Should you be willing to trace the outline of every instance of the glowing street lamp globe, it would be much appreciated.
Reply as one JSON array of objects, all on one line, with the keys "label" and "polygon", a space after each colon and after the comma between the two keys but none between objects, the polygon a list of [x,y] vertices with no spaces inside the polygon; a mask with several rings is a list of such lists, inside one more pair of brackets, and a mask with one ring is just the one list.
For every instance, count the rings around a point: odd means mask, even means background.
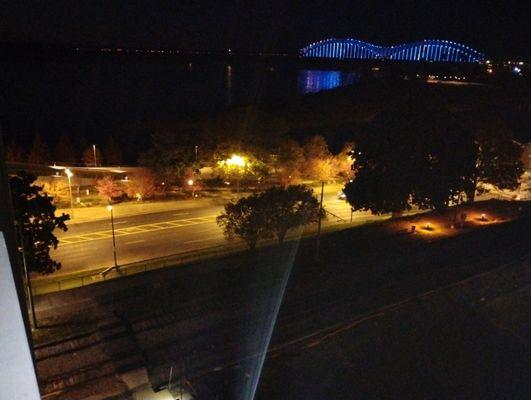
[{"label": "glowing street lamp globe", "polygon": [[241,156],[234,154],[233,154],[231,158],[226,160],[226,164],[232,166],[245,167],[246,163],[245,158]]}]

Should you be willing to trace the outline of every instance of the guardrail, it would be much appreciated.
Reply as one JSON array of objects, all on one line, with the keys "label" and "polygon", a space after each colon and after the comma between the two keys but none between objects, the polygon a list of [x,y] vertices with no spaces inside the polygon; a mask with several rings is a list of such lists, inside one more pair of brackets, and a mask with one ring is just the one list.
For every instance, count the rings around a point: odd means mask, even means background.
[{"label": "guardrail", "polygon": [[222,245],[217,247],[172,255],[144,260],[118,266],[118,268],[103,274],[109,268],[105,267],[83,271],[71,274],[59,275],[32,279],[32,292],[34,296],[46,294],[81,287],[100,282],[124,277],[168,267],[181,265],[186,263],[202,261],[227,255],[242,251],[246,248],[243,243],[230,244]]}]

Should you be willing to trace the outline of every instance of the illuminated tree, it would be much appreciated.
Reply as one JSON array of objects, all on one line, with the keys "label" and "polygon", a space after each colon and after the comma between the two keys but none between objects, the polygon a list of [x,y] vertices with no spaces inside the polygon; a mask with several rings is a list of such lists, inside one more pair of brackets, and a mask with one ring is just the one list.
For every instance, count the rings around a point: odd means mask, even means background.
[{"label": "illuminated tree", "polygon": [[303,147],[305,158],[305,164],[304,173],[307,178],[315,180],[327,181],[334,176],[334,164],[332,155],[325,140],[322,136],[314,136],[307,140]]},{"label": "illuminated tree", "polygon": [[68,205],[70,201],[70,194],[68,182],[65,178],[61,177],[53,178],[53,177],[47,180],[40,179],[36,180],[35,184],[42,187],[42,192],[49,196],[51,196],[53,200],[52,201],[54,205],[59,205],[61,206]]},{"label": "illuminated tree", "polygon": [[32,184],[36,178],[25,173],[20,173],[10,178],[10,184],[15,214],[15,219],[19,232],[21,245],[28,270],[45,274],[51,273],[61,268],[61,264],[50,257],[50,248],[57,248],[59,241],[53,233],[56,228],[66,231],[67,227],[65,223],[70,217],[63,213],[60,217],[55,216],[56,206],[52,203],[52,198],[41,193],[43,187]]},{"label": "illuminated tree", "polygon": [[268,175],[268,170],[266,164],[262,161],[256,158],[237,154],[232,154],[229,158],[223,159],[217,162],[216,173],[226,180],[232,181],[236,180],[239,184],[239,180],[250,179],[255,179],[260,180]]},{"label": "illuminated tree", "polygon": [[135,173],[127,182],[125,187],[125,191],[128,197],[132,198],[136,198],[140,200],[145,199],[151,198],[155,192],[156,186],[155,178],[153,174],[147,169],[142,169]]},{"label": "illuminated tree", "polygon": [[352,177],[352,159],[354,148],[354,144],[350,142],[346,142],[339,153],[333,157],[333,169],[334,175],[344,178],[348,178]]},{"label": "illuminated tree", "polygon": [[122,195],[122,190],[118,184],[111,176],[106,176],[101,179],[97,180],[96,184],[96,188],[100,196],[106,200],[110,202],[114,198],[118,197]]},{"label": "illuminated tree", "polygon": [[304,167],[304,163],[305,159],[303,150],[297,142],[293,140],[286,140],[281,144],[279,148],[275,166],[282,185],[286,185],[294,183],[298,183],[302,175],[302,170]]}]

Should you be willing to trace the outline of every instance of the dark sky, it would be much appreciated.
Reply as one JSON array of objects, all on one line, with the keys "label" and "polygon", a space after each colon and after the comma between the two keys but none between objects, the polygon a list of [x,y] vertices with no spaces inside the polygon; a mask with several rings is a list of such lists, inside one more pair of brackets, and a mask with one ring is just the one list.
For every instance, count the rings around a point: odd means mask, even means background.
[{"label": "dark sky", "polygon": [[352,37],[380,44],[390,44],[426,38],[438,38],[462,42],[485,52],[490,56],[531,58],[531,7],[527,1],[426,1],[357,1],[293,0],[258,2],[237,0],[233,1],[133,0],[122,1],[114,0],[54,0],[44,1],[4,0],[0,8],[0,41],[14,41],[59,43],[82,43],[143,46],[166,46],[203,49],[278,50],[295,51],[309,42],[328,37]]}]

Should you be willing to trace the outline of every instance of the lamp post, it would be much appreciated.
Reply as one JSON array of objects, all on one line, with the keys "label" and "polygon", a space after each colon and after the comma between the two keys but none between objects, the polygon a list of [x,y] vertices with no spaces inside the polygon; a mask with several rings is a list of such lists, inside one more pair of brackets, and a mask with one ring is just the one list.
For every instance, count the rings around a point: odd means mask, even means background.
[{"label": "lamp post", "polygon": [[240,182],[241,176],[247,164],[246,159],[242,156],[234,154],[233,154],[231,158],[226,160],[226,164],[230,167],[235,167],[237,170],[237,194],[239,198],[240,188]]},{"label": "lamp post", "polygon": [[116,252],[115,233],[114,225],[113,210],[113,206],[109,204],[107,207],[107,208],[110,213],[111,220],[112,234],[113,249],[114,263],[114,268],[118,268]]},{"label": "lamp post", "polygon": [[66,168],[65,171],[66,177],[67,175],[69,190],[70,197],[70,201],[71,215],[72,219],[74,218],[73,203],[72,191],[71,184],[71,179],[73,175],[73,174],[70,169]]},{"label": "lamp post", "polygon": [[187,183],[192,189],[192,197],[195,198],[195,193],[194,180],[192,179],[188,179]]},{"label": "lamp post", "polygon": [[94,165],[96,168],[97,166],[97,162],[96,149],[96,145],[94,144],[92,145],[93,149]]},{"label": "lamp post", "polygon": [[321,234],[321,215],[323,211],[323,205],[324,185],[324,181],[322,181],[321,184],[321,190],[319,206],[319,215],[318,219],[317,236],[314,258],[316,262],[319,260],[320,238]]}]

